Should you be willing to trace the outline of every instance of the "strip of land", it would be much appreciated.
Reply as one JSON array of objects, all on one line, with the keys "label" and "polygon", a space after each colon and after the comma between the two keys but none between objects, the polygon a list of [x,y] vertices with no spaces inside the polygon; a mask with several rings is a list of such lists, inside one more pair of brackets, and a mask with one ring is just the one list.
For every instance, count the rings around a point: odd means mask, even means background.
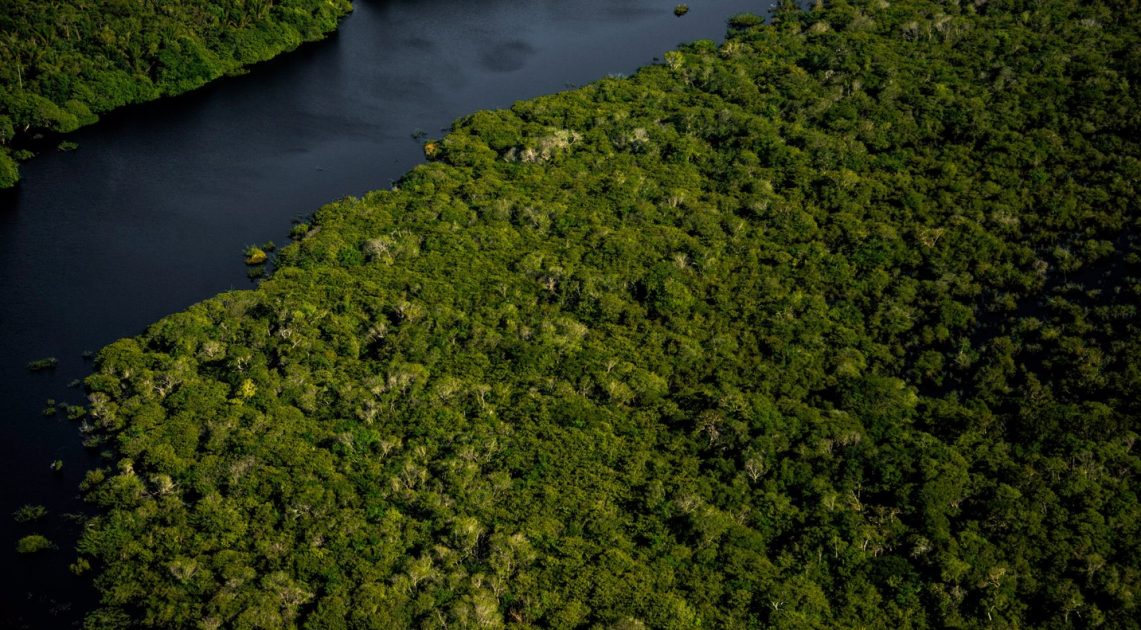
[{"label": "strip of land", "polygon": [[154,2],[116,2],[109,0],[6,0],[0,4],[0,189],[14,186],[19,178],[18,161],[32,156],[27,150],[13,150],[12,143],[35,133],[66,133],[96,121],[99,114],[127,105],[187,92],[208,82],[293,49],[304,42],[319,39],[336,29],[339,19],[351,10],[350,0],[186,0]]}]

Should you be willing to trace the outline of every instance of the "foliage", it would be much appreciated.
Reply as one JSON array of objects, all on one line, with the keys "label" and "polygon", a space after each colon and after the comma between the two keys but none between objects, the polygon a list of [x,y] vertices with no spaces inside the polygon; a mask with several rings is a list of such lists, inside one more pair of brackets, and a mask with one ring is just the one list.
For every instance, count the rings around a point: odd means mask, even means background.
[{"label": "foliage", "polygon": [[318,39],[336,28],[338,19],[352,9],[348,0],[185,0],[157,2],[126,2],[119,0],[62,0],[48,3],[34,0],[6,0],[0,4],[0,189],[15,185],[19,175],[8,144],[19,134],[37,131],[68,132],[97,121],[97,114],[130,104],[185,92],[296,47],[303,42]]},{"label": "foliage", "polygon": [[634,75],[464,118],[397,187],[327,205],[278,253],[277,270],[255,290],[219,295],[100,351],[86,429],[118,454],[114,465],[89,473],[83,487],[103,512],[87,525],[79,550],[103,595],[91,627],[527,627],[1137,627],[1141,548],[1136,451],[1141,365],[1138,205],[1141,24],[1125,3],[1049,0],[972,2],[831,2],[810,12],[780,9],[772,26],[741,15],[724,45],[695,42]]},{"label": "foliage", "polygon": [[44,506],[27,504],[22,506],[13,513],[13,519],[17,522],[23,523],[37,520],[43,517],[47,514],[47,510]]},{"label": "foliage", "polygon": [[265,263],[268,259],[268,255],[265,250],[256,246],[248,246],[244,253],[244,260],[246,265],[260,265]]},{"label": "foliage", "polygon": [[19,179],[19,168],[17,163],[6,149],[0,148],[0,189],[9,188],[15,185]]},{"label": "foliage", "polygon": [[46,357],[44,358],[38,359],[31,361],[26,364],[26,368],[30,371],[42,371],[55,369],[58,365],[58,359],[54,357]]},{"label": "foliage", "polygon": [[56,549],[56,547],[49,539],[42,535],[38,534],[30,534],[18,540],[16,546],[16,552],[23,554],[30,554],[48,550]]}]

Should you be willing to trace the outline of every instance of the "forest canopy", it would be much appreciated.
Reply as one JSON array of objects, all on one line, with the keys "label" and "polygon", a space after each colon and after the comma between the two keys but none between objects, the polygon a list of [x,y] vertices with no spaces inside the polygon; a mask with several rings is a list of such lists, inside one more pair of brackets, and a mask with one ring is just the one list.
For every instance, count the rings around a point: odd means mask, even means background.
[{"label": "forest canopy", "polygon": [[430,159],[391,188],[322,207],[277,256],[277,271],[255,290],[226,292],[100,351],[84,431],[110,458],[83,483],[99,513],[86,526],[75,570],[93,573],[103,601],[87,620],[89,628],[693,627],[1137,627],[1141,548],[1137,437],[1141,372],[1139,231],[1141,15],[1132,2],[836,0],[806,12],[785,5],[768,26],[752,15],[733,18],[726,42],[696,41],[635,74],[460,119],[446,136],[425,146]]},{"label": "forest canopy", "polygon": [[67,133],[97,120],[97,114],[126,105],[186,92],[217,78],[297,47],[301,42],[318,39],[336,28],[339,18],[351,10],[350,0],[187,0],[152,2],[113,0],[5,0],[0,3],[0,190],[18,182],[18,167],[10,145],[18,134],[45,132]]}]

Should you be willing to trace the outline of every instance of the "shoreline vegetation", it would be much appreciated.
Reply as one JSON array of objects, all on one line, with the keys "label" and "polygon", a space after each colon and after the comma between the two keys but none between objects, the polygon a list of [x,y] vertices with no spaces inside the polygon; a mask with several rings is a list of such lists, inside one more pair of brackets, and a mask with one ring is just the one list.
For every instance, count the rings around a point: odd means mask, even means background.
[{"label": "shoreline vegetation", "polygon": [[1141,236],[1139,232],[1141,19],[1128,2],[837,0],[804,12],[784,3],[769,26],[758,16],[735,16],[724,44],[695,41],[632,75],[466,117],[425,147],[430,158],[391,188],[325,205],[276,253],[275,270],[257,289],[220,294],[101,350],[86,386],[91,404],[82,428],[108,459],[82,483],[98,514],[86,524],[73,570],[94,576],[102,604],[87,617],[88,628],[565,627],[1137,627],[1141,572],[1138,429],[1141,353]]},{"label": "shoreline vegetation", "polygon": [[33,155],[20,145],[40,134],[64,134],[98,121],[98,115],[124,106],[188,92],[225,75],[231,75],[335,31],[340,19],[352,10],[349,0],[180,0],[176,2],[143,2],[6,0],[0,4],[0,189],[15,186],[19,179],[18,162]]}]

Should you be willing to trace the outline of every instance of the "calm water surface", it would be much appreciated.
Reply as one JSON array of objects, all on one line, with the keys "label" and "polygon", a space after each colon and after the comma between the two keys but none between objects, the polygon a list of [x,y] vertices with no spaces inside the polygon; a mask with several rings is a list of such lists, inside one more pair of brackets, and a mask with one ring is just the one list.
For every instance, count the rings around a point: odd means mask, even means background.
[{"label": "calm water surface", "polygon": [[[746,0],[701,0],[680,20],[671,13],[676,0],[360,0],[336,36],[181,98],[129,109],[73,136],[78,152],[44,154],[23,166],[24,182],[17,191],[0,194],[0,541],[0,627],[60,628],[76,623],[95,596],[85,581],[68,573],[78,528],[66,514],[90,511],[76,496],[82,473],[99,459],[82,447],[76,426],[61,417],[42,415],[47,399],[81,403],[82,392],[66,385],[88,372],[82,353],[136,333],[155,320],[219,292],[250,287],[240,255],[246,245],[272,240],[285,243],[290,223],[331,200],[387,186],[423,158],[415,132],[437,136],[454,119],[478,109],[510,106],[514,101],[583,84],[610,73],[629,73],[685,40],[722,38],[727,17],[745,11],[765,13],[770,3]],[[15,540],[33,531],[48,535],[60,548],[31,557],[15,554]],[[34,524],[16,524],[9,514],[28,503],[46,505],[51,514]],[[23,365],[45,356],[59,357],[58,369],[30,374]],[[50,470],[54,460],[63,461],[62,471]]]}]

